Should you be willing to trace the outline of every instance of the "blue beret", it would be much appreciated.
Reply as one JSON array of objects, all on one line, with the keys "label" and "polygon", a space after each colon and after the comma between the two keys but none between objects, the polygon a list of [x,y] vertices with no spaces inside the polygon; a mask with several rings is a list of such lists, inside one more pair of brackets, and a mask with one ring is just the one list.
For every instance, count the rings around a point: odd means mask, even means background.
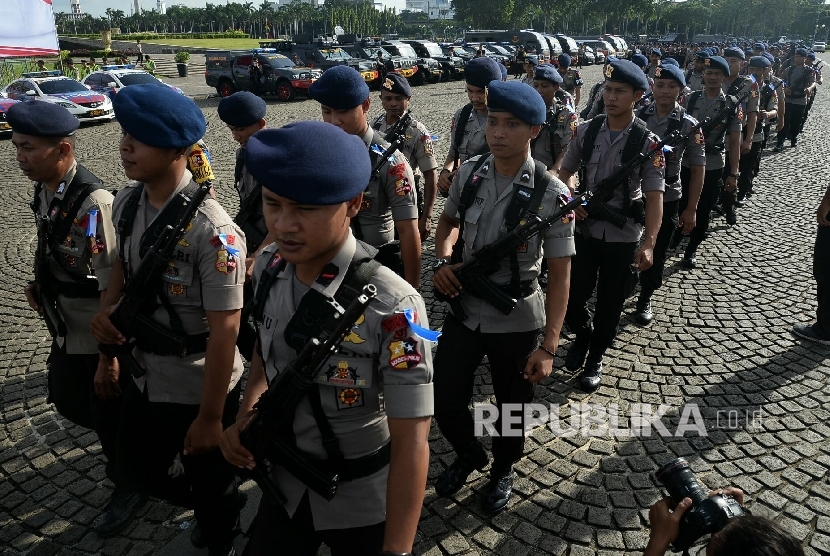
[{"label": "blue beret", "polygon": [[800,56],[807,56],[808,52],[807,52],[806,48],[796,48],[795,53],[795,55]]},{"label": "blue beret", "polygon": [[238,127],[246,127],[255,124],[265,117],[267,107],[265,101],[260,97],[248,91],[239,91],[221,100],[218,106],[217,111],[219,118],[225,123],[231,126]]},{"label": "blue beret", "polygon": [[750,57],[753,56],[753,50],[751,49],[746,49],[744,52],[746,57]]},{"label": "blue beret", "polygon": [[639,89],[644,91],[648,89],[649,85],[647,78],[640,67],[634,63],[627,60],[617,60],[608,65],[605,70],[605,76],[607,81],[621,82],[626,83],[634,87],[635,90]]},{"label": "blue beret", "polygon": [[245,157],[245,165],[253,177],[264,187],[276,194],[301,204],[320,205],[334,205],[355,198],[366,188],[371,176],[371,162],[367,147],[362,139],[330,124],[316,121],[301,121],[288,124],[281,128],[259,130],[248,140]]},{"label": "blue beret", "polygon": [[57,104],[39,101],[27,101],[16,103],[9,107],[6,113],[6,119],[13,131],[22,134],[41,137],[66,137],[74,134],[80,124],[79,120],[65,108]]},{"label": "blue beret", "polygon": [[661,65],[666,66],[670,65],[672,66],[679,67],[678,61],[673,58],[666,58],[661,60]]},{"label": "blue beret", "polygon": [[724,49],[724,53],[723,58],[731,57],[736,57],[744,60],[746,56],[743,50],[737,47],[731,46]]},{"label": "blue beret", "polygon": [[764,51],[766,50],[766,45],[762,43],[755,43],[754,45],[754,49],[756,49]]},{"label": "blue beret", "polygon": [[540,125],[546,122],[546,107],[542,98],[535,89],[524,83],[517,81],[506,82],[495,80],[488,85],[487,92],[487,106],[489,111],[497,112],[502,111],[511,113],[521,120],[531,125]]},{"label": "blue beret", "polygon": [[309,97],[323,105],[338,110],[345,110],[352,109],[362,104],[370,95],[369,88],[360,73],[352,67],[339,65],[324,71],[323,75],[312,84],[308,90]]},{"label": "blue beret", "polygon": [[672,79],[676,81],[680,84],[681,88],[686,86],[685,76],[682,71],[677,65],[665,64],[656,68],[655,69],[654,79]]},{"label": "blue beret", "polygon": [[695,52],[696,57],[702,60],[707,58],[711,55],[708,49],[697,50],[699,51]]},{"label": "blue beret", "polygon": [[649,62],[647,58],[642,54],[636,54],[631,57],[631,62],[641,68],[647,66]]},{"label": "blue beret", "polygon": [[503,81],[507,79],[508,75],[508,71],[506,67],[503,63],[499,62],[498,63],[499,69],[501,73],[501,78]]},{"label": "blue beret", "polygon": [[775,57],[769,52],[766,51],[761,54],[761,55],[766,58],[772,63],[774,63],[775,59]]},{"label": "blue beret", "polygon": [[153,147],[178,149],[191,146],[204,136],[206,129],[206,120],[200,108],[190,98],[180,94],[169,87],[161,87],[156,84],[141,84],[123,88],[112,101],[116,118],[124,131],[140,142]]},{"label": "blue beret", "polygon": [[538,63],[538,55],[529,55],[525,57],[525,62],[530,64],[537,65]]},{"label": "blue beret", "polygon": [[726,77],[730,76],[730,70],[728,62],[722,57],[718,56],[712,56],[705,61],[705,66],[714,69],[719,70],[723,72]]},{"label": "blue beret", "polygon": [[560,84],[564,81],[561,75],[553,65],[549,64],[541,64],[536,67],[534,76],[534,80],[545,80]]},{"label": "blue beret", "polygon": [[752,67],[766,68],[771,66],[771,61],[767,57],[761,56],[752,56],[749,61],[749,66]]},{"label": "blue beret", "polygon": [[816,56],[815,52],[811,50],[811,51],[808,52],[807,58],[811,60],[815,60],[816,58]]},{"label": "blue beret", "polygon": [[571,65],[572,60],[569,54],[565,53],[563,53],[558,56],[558,61],[560,66],[567,68]]},{"label": "blue beret", "polygon": [[469,84],[481,88],[486,88],[491,81],[501,79],[501,73],[496,62],[492,59],[483,55],[482,57],[474,58],[467,62],[465,68],[465,81]]},{"label": "blue beret", "polygon": [[408,97],[412,97],[412,89],[407,79],[399,74],[393,73],[387,73],[386,77],[381,85],[381,92],[386,91],[395,94],[399,94]]},{"label": "blue beret", "polygon": [[656,55],[660,57],[662,57],[662,53],[661,49],[657,48],[653,48],[652,47],[651,54]]}]

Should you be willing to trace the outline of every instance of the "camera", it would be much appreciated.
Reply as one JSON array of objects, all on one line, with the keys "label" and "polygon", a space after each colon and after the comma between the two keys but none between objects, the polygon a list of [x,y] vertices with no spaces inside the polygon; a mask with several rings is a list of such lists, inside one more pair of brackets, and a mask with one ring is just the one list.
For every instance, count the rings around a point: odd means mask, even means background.
[{"label": "camera", "polygon": [[692,507],[685,512],[680,523],[678,536],[671,548],[676,552],[688,550],[700,536],[720,531],[728,521],[744,515],[744,510],[736,500],[730,496],[722,494],[710,497],[697,481],[685,458],[677,458],[667,463],[656,471],[656,477],[664,485],[675,504],[680,503],[686,496],[692,500]]}]

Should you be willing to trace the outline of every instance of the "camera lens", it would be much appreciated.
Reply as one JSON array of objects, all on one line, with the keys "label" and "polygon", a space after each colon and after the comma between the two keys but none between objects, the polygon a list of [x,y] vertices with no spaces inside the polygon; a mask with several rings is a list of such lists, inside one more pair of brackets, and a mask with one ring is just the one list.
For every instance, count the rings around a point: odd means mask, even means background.
[{"label": "camera lens", "polygon": [[707,494],[697,481],[687,461],[683,458],[678,458],[667,463],[656,471],[656,476],[661,483],[665,486],[674,502],[679,503],[686,497],[691,498],[694,506],[707,499]]}]

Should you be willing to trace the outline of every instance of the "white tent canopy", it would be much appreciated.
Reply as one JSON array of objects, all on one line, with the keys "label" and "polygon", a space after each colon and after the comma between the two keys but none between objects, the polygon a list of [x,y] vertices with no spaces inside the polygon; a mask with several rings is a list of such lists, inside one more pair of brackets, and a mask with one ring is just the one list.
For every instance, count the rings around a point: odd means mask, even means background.
[{"label": "white tent canopy", "polygon": [[49,55],[59,53],[59,48],[52,6],[52,0],[0,0],[0,57]]}]

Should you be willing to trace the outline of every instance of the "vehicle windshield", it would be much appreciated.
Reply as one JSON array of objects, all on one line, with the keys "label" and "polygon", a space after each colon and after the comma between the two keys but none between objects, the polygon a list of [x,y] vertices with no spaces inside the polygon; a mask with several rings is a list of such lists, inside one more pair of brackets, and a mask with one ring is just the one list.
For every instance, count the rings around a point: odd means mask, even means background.
[{"label": "vehicle windshield", "polygon": [[284,56],[278,55],[272,55],[270,56],[266,56],[269,64],[270,65],[275,68],[290,68],[295,67],[295,63],[290,59]]},{"label": "vehicle windshield", "polygon": [[349,60],[352,58],[346,52],[338,48],[332,49],[321,49],[320,51],[325,59],[332,60]]},{"label": "vehicle windshield", "polygon": [[500,54],[505,55],[509,55],[508,51],[502,47],[497,45],[488,45],[489,48]]},{"label": "vehicle windshield", "polygon": [[427,50],[430,56],[434,56],[443,57],[444,55],[440,48],[437,44],[433,43],[427,43],[423,45]]},{"label": "vehicle windshield", "polygon": [[72,79],[55,79],[37,83],[39,87],[44,94],[55,94],[75,92],[89,92],[89,89],[80,83]]},{"label": "vehicle windshield", "polygon": [[393,48],[397,49],[399,56],[406,57],[417,58],[416,52],[412,46],[407,44],[402,44],[400,45],[389,46],[384,47],[391,52],[392,47]]},{"label": "vehicle windshield", "polygon": [[382,57],[387,57],[394,56],[394,54],[391,54],[384,49],[379,47],[365,47],[364,50],[372,59],[377,58],[379,51]]},{"label": "vehicle windshield", "polygon": [[[147,73],[129,73],[120,75],[118,77],[124,86],[151,83],[159,83],[158,79]],[[105,82],[109,78],[105,77]]]}]

